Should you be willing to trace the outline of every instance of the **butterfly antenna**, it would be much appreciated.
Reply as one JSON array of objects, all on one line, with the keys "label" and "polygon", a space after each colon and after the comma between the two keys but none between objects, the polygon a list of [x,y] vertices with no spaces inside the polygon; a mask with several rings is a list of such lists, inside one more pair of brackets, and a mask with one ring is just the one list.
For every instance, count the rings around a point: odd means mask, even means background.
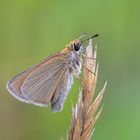
[{"label": "butterfly antenna", "polygon": [[79,40],[87,35],[87,33],[84,33],[79,36],[81,37],[78,37],[78,41]]},{"label": "butterfly antenna", "polygon": [[82,43],[88,40],[99,36],[99,34],[94,34],[96,35],[93,35],[86,39],[80,42]]}]

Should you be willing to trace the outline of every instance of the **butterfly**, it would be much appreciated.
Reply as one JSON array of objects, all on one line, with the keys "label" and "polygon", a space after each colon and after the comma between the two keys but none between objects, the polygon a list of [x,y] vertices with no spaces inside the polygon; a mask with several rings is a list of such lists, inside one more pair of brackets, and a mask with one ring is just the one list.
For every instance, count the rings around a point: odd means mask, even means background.
[{"label": "butterfly", "polygon": [[36,65],[31,67],[13,78],[7,83],[7,88],[10,93],[17,99],[26,103],[27,103],[39,106],[46,107],[51,104],[51,111],[53,112],[57,112],[63,110],[63,105],[65,101],[73,83],[73,76],[77,77],[80,75],[82,67],[82,52],[84,47],[82,43],[91,38],[98,36],[98,34],[96,34],[86,39],[82,41],[80,36],[78,39],[77,39],[73,41],[65,48],[61,51],[49,56]]}]

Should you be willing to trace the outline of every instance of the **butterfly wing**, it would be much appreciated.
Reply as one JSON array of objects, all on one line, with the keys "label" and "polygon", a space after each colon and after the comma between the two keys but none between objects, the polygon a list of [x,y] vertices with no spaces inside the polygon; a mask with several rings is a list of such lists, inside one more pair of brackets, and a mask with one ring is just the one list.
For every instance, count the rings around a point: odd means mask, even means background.
[{"label": "butterfly wing", "polygon": [[67,68],[66,63],[65,54],[59,53],[58,53],[47,58],[37,65],[33,67],[30,68],[12,79],[8,82],[7,87],[10,93],[17,98],[17,99],[27,103],[29,103],[42,106],[46,106],[49,104],[52,97],[59,81],[64,73],[65,75],[66,73]]},{"label": "butterfly wing", "polygon": [[21,101],[28,103],[29,103],[27,99],[22,95],[20,88],[24,81],[28,76],[34,69],[35,68],[28,68],[30,69],[26,70],[22,73],[16,76],[10,80],[9,81],[7,84],[7,88],[10,93],[16,98]]}]

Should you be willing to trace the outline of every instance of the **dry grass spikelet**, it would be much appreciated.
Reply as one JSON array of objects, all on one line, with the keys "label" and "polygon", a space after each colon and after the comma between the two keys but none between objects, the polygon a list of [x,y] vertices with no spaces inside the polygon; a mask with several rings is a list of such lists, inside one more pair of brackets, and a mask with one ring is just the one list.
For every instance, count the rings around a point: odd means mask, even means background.
[{"label": "dry grass spikelet", "polygon": [[[72,108],[72,116],[71,125],[68,134],[68,140],[89,140],[93,134],[94,126],[102,111],[102,107],[97,111],[102,100],[103,96],[106,86],[107,82],[105,82],[104,86],[94,101],[93,102],[93,98],[95,91],[97,81],[98,71],[98,64],[96,64],[97,47],[94,48],[94,52],[93,50],[92,39],[90,39],[89,43],[86,49],[86,56],[84,61],[84,65],[90,70],[88,70],[85,68],[84,68],[82,80],[83,81],[83,85],[82,90],[80,92],[78,102],[75,107],[76,108]],[[91,71],[96,74],[95,75],[90,72]],[[91,59],[92,56],[95,59]]]}]

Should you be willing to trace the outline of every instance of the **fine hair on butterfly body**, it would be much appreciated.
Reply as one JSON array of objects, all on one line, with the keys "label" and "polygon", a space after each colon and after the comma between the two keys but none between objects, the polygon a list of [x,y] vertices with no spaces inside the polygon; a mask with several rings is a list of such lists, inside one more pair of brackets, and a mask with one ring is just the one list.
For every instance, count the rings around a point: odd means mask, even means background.
[{"label": "fine hair on butterfly body", "polygon": [[[51,105],[51,111],[53,112],[57,112],[62,110],[63,109],[63,105],[66,99],[68,93],[73,83],[73,76],[79,77],[77,76],[81,73],[82,63],[82,51],[84,47],[82,43],[90,38],[88,38],[85,40],[81,41],[80,38],[79,38],[70,43],[65,49],[48,57],[38,64],[28,69],[11,79],[7,84],[7,88],[10,93],[17,99],[26,103],[33,104],[39,106],[46,106]],[[97,34],[96,33],[96,35],[89,37],[92,38],[97,36]]]}]

